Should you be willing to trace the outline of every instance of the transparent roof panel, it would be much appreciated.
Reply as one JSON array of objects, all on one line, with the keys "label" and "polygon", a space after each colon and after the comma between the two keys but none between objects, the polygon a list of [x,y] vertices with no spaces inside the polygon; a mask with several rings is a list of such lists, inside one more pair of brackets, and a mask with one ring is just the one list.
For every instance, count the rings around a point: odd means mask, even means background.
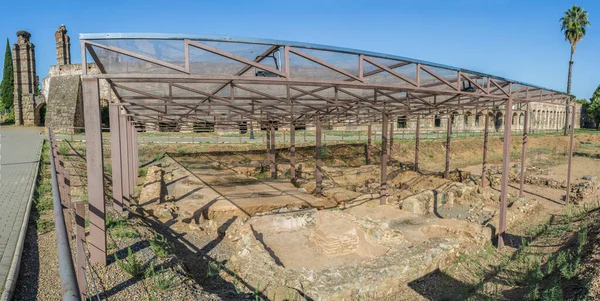
[{"label": "transparent roof panel", "polygon": [[95,46],[92,46],[92,49],[96,55],[107,73],[115,73],[113,74],[124,73],[149,74],[178,74],[182,72],[171,68],[130,56]]},{"label": "transparent roof panel", "polygon": [[142,40],[138,39],[135,40],[121,39],[115,40],[94,40],[93,42],[103,45],[113,47],[134,53],[150,57],[159,60],[182,66],[183,67],[185,63],[184,46],[184,40],[152,40],[146,39]]},{"label": "transparent roof panel", "polygon": [[[393,115],[433,112],[460,111],[502,105],[506,100],[509,86],[517,104],[532,101],[557,102],[566,99],[563,93],[479,72],[392,55],[330,46],[275,40],[194,35],[128,34],[82,34],[81,38],[89,54],[87,62],[96,61],[105,75],[87,75],[110,79],[117,94],[127,101],[146,106],[135,109],[146,114],[174,114],[175,118],[160,117],[169,122],[191,120],[187,113],[212,116],[221,123],[248,117],[249,111],[257,119],[290,120],[293,107],[288,98],[294,101],[293,115],[310,122],[318,111],[326,117],[324,121],[334,123],[354,118],[359,121],[380,119],[384,107]],[[161,102],[172,102],[165,113]]]}]

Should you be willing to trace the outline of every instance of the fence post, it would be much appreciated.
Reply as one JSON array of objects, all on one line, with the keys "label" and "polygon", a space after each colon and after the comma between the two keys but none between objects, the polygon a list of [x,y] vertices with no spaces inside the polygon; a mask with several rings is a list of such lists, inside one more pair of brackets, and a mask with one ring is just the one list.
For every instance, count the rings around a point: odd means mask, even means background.
[{"label": "fence post", "polygon": [[74,237],[73,233],[73,229],[71,215],[73,207],[72,207],[71,203],[70,180],[70,176],[68,171],[63,169],[63,187],[62,192],[65,194],[60,196],[64,206],[64,212],[66,212],[65,219],[65,224],[67,228],[70,238]]},{"label": "fence post", "polygon": [[76,235],[75,239],[76,243],[76,274],[78,285],[80,292],[82,300],[87,300],[87,289],[85,283],[86,252],[85,249],[85,206],[83,202],[78,202],[74,205],[75,207],[75,213]]}]

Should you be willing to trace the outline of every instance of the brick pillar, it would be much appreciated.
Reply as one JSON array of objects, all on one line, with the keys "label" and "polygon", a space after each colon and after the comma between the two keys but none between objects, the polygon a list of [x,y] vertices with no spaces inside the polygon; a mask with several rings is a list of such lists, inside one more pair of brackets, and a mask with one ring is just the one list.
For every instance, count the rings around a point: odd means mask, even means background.
[{"label": "brick pillar", "polygon": [[70,42],[70,38],[67,34],[67,30],[65,25],[61,25],[55,33],[56,49],[56,56],[58,65],[67,65],[71,64],[70,47],[71,46]]},{"label": "brick pillar", "polygon": [[14,104],[15,116],[15,121],[17,125],[34,125],[36,120],[35,115],[36,102],[35,101],[35,87],[37,87],[38,79],[36,74],[35,57],[35,46],[29,41],[31,34],[26,31],[18,31],[16,34],[18,38],[17,42],[13,46],[14,90],[15,100]]}]

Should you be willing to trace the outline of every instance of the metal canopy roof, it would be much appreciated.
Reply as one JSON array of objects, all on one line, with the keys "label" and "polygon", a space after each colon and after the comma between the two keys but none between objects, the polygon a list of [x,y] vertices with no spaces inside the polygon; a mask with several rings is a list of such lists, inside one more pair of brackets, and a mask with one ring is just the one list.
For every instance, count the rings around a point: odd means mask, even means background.
[{"label": "metal canopy roof", "polygon": [[514,104],[529,102],[564,103],[568,97],[565,93],[479,72],[402,57],[379,53],[321,45],[285,41],[205,35],[157,34],[80,34],[84,64],[87,51],[102,73],[83,76],[107,79],[119,100],[136,121],[168,123],[178,125],[191,122],[232,125],[251,120],[262,122],[273,121],[283,124],[295,123],[308,124],[318,119],[334,123],[369,123],[381,120],[383,114],[395,116],[442,114],[474,109],[480,111],[501,105],[511,97]]}]

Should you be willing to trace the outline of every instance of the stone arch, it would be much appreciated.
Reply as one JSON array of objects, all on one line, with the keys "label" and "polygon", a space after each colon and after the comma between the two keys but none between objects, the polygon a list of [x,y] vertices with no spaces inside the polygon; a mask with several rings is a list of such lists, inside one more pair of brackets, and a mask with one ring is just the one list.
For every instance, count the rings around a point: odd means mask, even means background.
[{"label": "stone arch", "polygon": [[515,112],[512,114],[511,125],[519,125],[517,124],[518,120],[518,114]]},{"label": "stone arch", "polygon": [[477,113],[475,116],[475,126],[478,127],[480,126],[480,120],[482,115],[481,113]]},{"label": "stone arch", "polygon": [[47,107],[45,102],[41,102],[43,103],[38,104],[35,109],[34,116],[35,125],[38,126],[45,126],[46,122],[46,115]]},{"label": "stone arch", "polygon": [[457,116],[459,115],[458,112],[454,111],[450,113],[450,117],[448,118],[451,118],[451,125],[454,127],[458,125],[457,122],[457,118],[458,120]]},{"label": "stone arch", "polygon": [[519,115],[519,124],[521,125],[521,129],[524,125],[524,121],[525,113],[521,112]]},{"label": "stone arch", "polygon": [[463,117],[463,123],[465,128],[471,127],[469,126],[471,125],[472,113],[469,111],[465,113]]},{"label": "stone arch", "polygon": [[547,115],[547,111],[542,110],[541,112],[540,125],[540,129],[544,129],[546,128],[545,123],[546,125]]},{"label": "stone arch", "polygon": [[397,117],[397,128],[406,128],[407,126],[407,117],[408,116],[405,115]]},{"label": "stone arch", "polygon": [[434,120],[434,127],[439,127],[437,128],[441,127],[441,119],[439,115],[435,115]]},{"label": "stone arch", "polygon": [[497,112],[494,117],[494,126],[496,131],[499,131],[501,128],[503,124],[503,113],[501,112]]}]

